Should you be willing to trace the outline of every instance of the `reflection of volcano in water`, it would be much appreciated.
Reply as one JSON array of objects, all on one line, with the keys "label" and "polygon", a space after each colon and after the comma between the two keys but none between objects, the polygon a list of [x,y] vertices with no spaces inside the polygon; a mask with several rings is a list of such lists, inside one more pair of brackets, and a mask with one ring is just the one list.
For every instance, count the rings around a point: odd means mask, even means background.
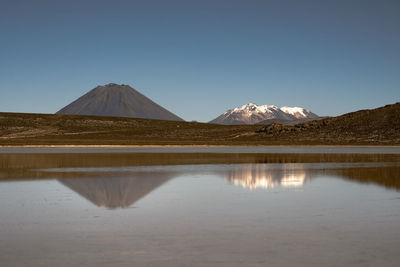
[{"label": "reflection of volcano in water", "polygon": [[59,179],[60,182],[91,202],[96,205],[112,209],[119,208],[124,208],[128,207],[154,190],[169,180],[174,176],[172,173],[154,174],[144,173],[134,177],[119,177],[97,178],[86,178],[64,179]]},{"label": "reflection of volcano in water", "polygon": [[227,180],[235,185],[250,189],[263,188],[272,188],[279,185],[285,187],[300,187],[309,179],[306,170],[302,165],[296,164],[284,164],[279,167],[263,164],[247,164],[245,165],[239,165],[226,172],[225,177]]}]

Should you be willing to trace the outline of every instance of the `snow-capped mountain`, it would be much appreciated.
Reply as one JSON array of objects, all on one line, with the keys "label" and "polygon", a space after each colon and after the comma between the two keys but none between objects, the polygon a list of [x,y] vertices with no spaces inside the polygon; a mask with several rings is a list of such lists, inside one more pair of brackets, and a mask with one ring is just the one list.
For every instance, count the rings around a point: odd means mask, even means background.
[{"label": "snow-capped mountain", "polygon": [[222,124],[256,124],[265,121],[277,121],[288,122],[300,120],[304,120],[319,119],[318,115],[317,115],[306,109],[298,107],[286,107],[279,108],[273,105],[261,105],[259,106],[253,103],[249,103],[247,104],[227,111],[215,119],[209,122],[211,123]]}]

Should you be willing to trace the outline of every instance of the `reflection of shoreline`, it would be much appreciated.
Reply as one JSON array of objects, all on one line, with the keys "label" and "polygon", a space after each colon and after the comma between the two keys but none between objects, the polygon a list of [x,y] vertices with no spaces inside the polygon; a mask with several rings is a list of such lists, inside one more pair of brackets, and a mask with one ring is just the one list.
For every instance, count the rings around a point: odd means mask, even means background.
[{"label": "reflection of shoreline", "polygon": [[225,175],[225,179],[234,185],[243,187],[251,190],[260,188],[264,189],[273,188],[277,186],[288,187],[301,187],[309,178],[305,168],[301,165],[285,164],[278,168],[274,168],[269,165],[261,164],[248,164],[244,165],[238,165],[241,167],[236,167],[229,171]]}]

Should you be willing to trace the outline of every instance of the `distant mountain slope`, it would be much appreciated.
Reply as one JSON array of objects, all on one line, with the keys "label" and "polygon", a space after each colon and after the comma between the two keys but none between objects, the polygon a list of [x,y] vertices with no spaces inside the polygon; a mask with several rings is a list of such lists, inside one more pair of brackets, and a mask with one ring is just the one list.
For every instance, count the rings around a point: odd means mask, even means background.
[{"label": "distant mountain slope", "polygon": [[320,121],[310,122],[304,124],[307,126],[315,125],[314,129],[320,127],[322,131],[334,131],[341,134],[351,133],[368,134],[390,134],[392,133],[398,135],[400,132],[400,103],[395,103],[397,104],[388,105],[379,108],[367,110],[362,110],[345,114],[340,116],[328,118]]},{"label": "distant mountain slope", "polygon": [[120,85],[111,83],[103,86],[98,86],[57,112],[57,114],[66,114],[107,116],[128,117],[154,119],[169,120],[182,121],[182,119],[154,102],[128,85]]},{"label": "distant mountain slope", "polygon": [[253,103],[249,103],[240,107],[235,108],[227,111],[221,115],[210,122],[211,123],[230,125],[245,124],[255,124],[259,123],[263,121],[271,121],[269,120],[291,122],[291,121],[302,120],[299,123],[305,120],[316,119],[320,118],[315,114],[310,111],[303,108],[295,107],[285,107],[279,108],[273,105],[263,105],[259,106]]},{"label": "distant mountain slope", "polygon": [[295,125],[308,122],[310,121],[319,120],[326,118],[328,117],[319,117],[317,118],[300,118],[295,120],[291,119],[292,120],[276,119],[269,119],[258,122],[257,124],[264,125],[268,125],[273,123],[277,123],[285,125]]}]

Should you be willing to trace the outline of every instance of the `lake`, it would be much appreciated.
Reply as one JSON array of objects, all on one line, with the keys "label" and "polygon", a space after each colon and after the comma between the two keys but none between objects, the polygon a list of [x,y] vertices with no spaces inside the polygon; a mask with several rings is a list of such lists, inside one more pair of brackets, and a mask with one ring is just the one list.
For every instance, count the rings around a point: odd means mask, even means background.
[{"label": "lake", "polygon": [[0,150],[0,266],[207,266],[400,266],[400,149],[395,147],[383,148],[368,147],[364,148],[295,148],[246,148],[160,148],[42,149],[28,148]]}]

